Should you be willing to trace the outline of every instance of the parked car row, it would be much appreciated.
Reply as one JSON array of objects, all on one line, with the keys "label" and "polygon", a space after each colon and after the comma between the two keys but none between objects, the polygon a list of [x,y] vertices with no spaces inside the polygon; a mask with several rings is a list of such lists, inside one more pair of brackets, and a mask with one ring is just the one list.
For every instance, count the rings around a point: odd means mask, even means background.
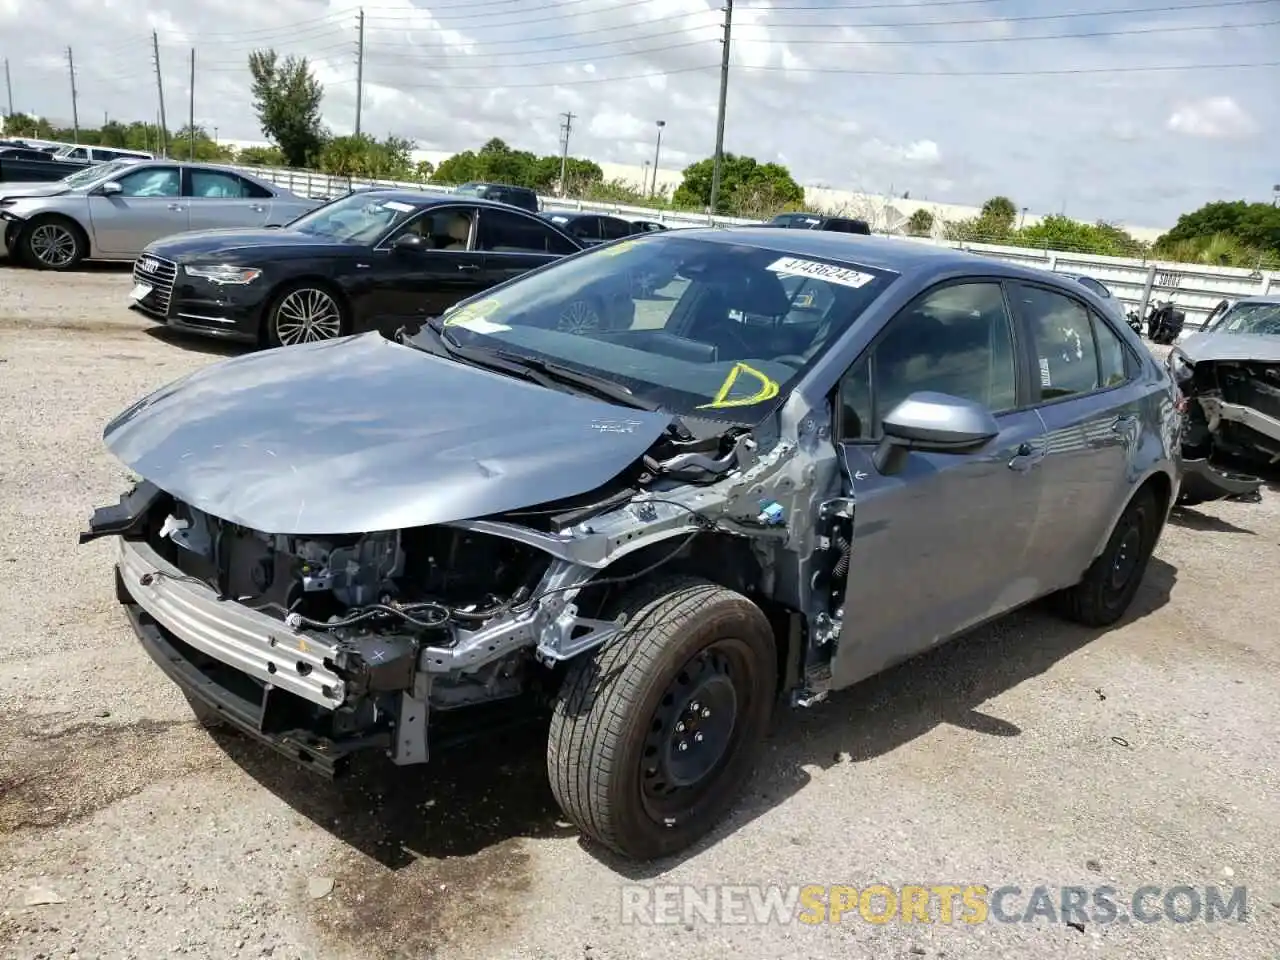
[{"label": "parked car row", "polygon": [[[105,444],[141,481],[115,505],[96,510],[82,541],[115,536],[115,590],[144,648],[208,723],[223,723],[324,775],[342,774],[354,754],[373,749],[411,766],[462,743],[496,749],[495,733],[516,724],[546,730],[550,788],[569,819],[600,844],[638,860],[681,852],[721,823],[750,776],[777,704],[801,709],[975,626],[1044,596],[1065,616],[1097,630],[1125,617],[1178,493],[1179,396],[1171,375],[1086,285],[1043,271],[901,240],[755,227],[648,232],[588,247],[545,218],[480,198],[374,191],[335,201],[278,230],[194,233],[152,243],[134,270],[136,306],[181,327],[295,345],[210,364],[132,404],[106,426]],[[392,336],[373,331],[333,341],[386,311],[400,315]]]},{"label": "parked car row", "polygon": [[126,158],[84,167],[57,182],[5,185],[0,188],[0,217],[4,250],[10,257],[45,270],[70,270],[86,259],[134,259],[151,241],[188,231],[230,227],[245,228],[283,225],[319,205],[319,201],[301,197],[265,180],[214,165]]}]

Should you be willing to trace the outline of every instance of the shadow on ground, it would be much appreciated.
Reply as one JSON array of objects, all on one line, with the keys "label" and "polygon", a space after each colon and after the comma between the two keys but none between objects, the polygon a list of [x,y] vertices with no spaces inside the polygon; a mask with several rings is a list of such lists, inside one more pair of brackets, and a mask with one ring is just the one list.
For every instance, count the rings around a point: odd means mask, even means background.
[{"label": "shadow on ground", "polygon": [[[251,776],[318,825],[388,868],[399,869],[419,858],[470,856],[509,839],[573,835],[550,794],[545,768],[545,722],[539,722],[515,734],[460,753],[442,755],[421,768],[399,768],[371,755],[342,780],[327,783],[234,735],[218,735],[226,750]],[[900,747],[946,723],[998,737],[1018,737],[1021,729],[981,711],[980,704],[1047,670],[1104,633],[1063,622],[1036,604],[831,697],[827,703],[806,712],[780,707],[772,736],[771,775],[759,777],[730,820],[685,857],[721,840],[803,789],[810,779],[804,768],[870,760]],[[1175,568],[1155,557],[1124,623],[1144,618],[1166,604],[1177,578]],[[673,859],[638,868],[586,844],[587,850],[618,872],[636,880],[671,868]]]},{"label": "shadow on ground", "polygon": [[233,357],[252,351],[253,346],[189,334],[158,324],[155,326],[146,328],[145,332],[149,336],[168,345],[191,352],[200,353],[216,357]]}]

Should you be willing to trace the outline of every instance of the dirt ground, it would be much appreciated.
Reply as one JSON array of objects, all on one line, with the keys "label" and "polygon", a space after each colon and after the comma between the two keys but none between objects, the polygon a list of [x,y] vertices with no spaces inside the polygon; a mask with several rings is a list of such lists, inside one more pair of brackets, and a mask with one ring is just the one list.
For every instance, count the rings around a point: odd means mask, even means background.
[{"label": "dirt ground", "polygon": [[[1129,960],[1271,960],[1280,941],[1280,493],[1269,489],[1260,504],[1226,502],[1175,512],[1128,621],[1107,633],[1068,626],[1033,608],[808,710],[779,716],[760,775],[728,825],[686,859],[639,870],[583,844],[559,817],[548,790],[537,731],[476,754],[405,772],[371,760],[358,780],[328,785],[231,735],[212,734],[194,723],[184,700],[141,651],[112,597],[109,543],[75,544],[93,506],[116,501],[127,475],[100,445],[104,423],[138,396],[227,352],[215,345],[170,337],[124,309],[128,275],[108,267],[58,277],[0,266],[0,909],[0,958],[370,958],[709,958],[1114,957]],[[623,924],[621,905],[631,884],[867,884],[1112,885],[1123,899],[1141,885],[1246,886],[1249,922],[881,924],[849,914],[837,925]]]}]

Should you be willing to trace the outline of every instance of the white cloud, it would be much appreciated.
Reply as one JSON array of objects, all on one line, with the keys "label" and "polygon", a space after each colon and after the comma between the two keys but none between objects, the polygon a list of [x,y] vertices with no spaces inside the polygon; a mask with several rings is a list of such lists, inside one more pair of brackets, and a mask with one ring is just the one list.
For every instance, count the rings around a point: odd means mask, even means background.
[{"label": "white cloud", "polygon": [[1259,124],[1230,96],[1215,96],[1181,104],[1172,112],[1167,121],[1167,128],[1171,131],[1193,137],[1212,139],[1244,139],[1252,136],[1259,131]]},{"label": "white cloud", "polygon": [[[915,3],[807,10],[757,0],[736,10],[725,146],[761,160],[783,156],[799,181],[842,188],[911,190],[912,199],[979,204],[994,194],[1008,194],[1033,213],[1067,207],[1081,217],[1160,225],[1210,199],[1268,193],[1280,142],[1280,76],[1275,70],[1205,70],[1190,65],[1274,60],[1275,30],[1230,29],[1050,40],[1030,36],[1262,20],[1264,11],[1243,7],[1215,11],[1211,19],[1194,12],[1026,23],[1013,18],[1043,12],[1028,0],[1003,0],[999,18],[945,27],[937,21],[976,19],[975,11],[928,8]],[[476,0],[363,0],[367,20],[363,130],[412,138],[428,151],[474,149],[493,136],[538,153],[558,153],[559,113],[576,114],[571,150],[600,162],[639,163],[652,157],[653,121],[664,118],[663,167],[674,169],[713,152],[718,91],[722,0]],[[154,118],[157,106],[149,30],[159,31],[170,126],[186,122],[188,50],[197,46],[196,115],[229,139],[259,139],[244,61],[259,46],[310,57],[326,87],[324,118],[337,133],[352,129],[355,105],[355,0],[150,0],[141,16],[122,0],[0,0],[0,46],[11,61],[15,108],[71,122],[64,48],[74,47],[81,123]],[[1187,69],[1123,74],[1011,75],[1043,71],[1183,64]],[[937,72],[1006,72],[1009,77],[931,76]],[[1160,156],[1160,184],[1152,183],[1152,157]],[[1238,139],[1230,153],[1219,148],[1227,135]]]}]

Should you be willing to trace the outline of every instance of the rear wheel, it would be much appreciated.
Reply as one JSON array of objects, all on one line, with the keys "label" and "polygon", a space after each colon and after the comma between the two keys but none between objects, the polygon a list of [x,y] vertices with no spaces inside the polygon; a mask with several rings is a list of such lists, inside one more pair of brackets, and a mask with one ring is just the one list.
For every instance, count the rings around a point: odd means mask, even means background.
[{"label": "rear wheel", "polygon": [[1144,488],[1134,496],[1119,519],[1104,550],[1094,561],[1078,584],[1058,594],[1055,599],[1059,612],[1066,618],[1091,627],[1108,627],[1122,618],[1139,588],[1155,546],[1162,520],[1158,513],[1158,501],[1150,488]]},{"label": "rear wheel", "polygon": [[694,578],[678,578],[648,587],[623,601],[626,626],[611,642],[574,662],[564,682],[550,725],[548,766],[553,792],[566,815],[586,834],[617,852],[642,861],[684,849],[716,826],[740,792],[752,771],[770,719],[775,694],[776,662],[772,628],[758,607],[740,594]]},{"label": "rear wheel", "polygon": [[265,320],[265,340],[269,346],[286,346],[334,339],[346,334],[350,326],[346,308],[336,293],[316,283],[302,282],[285,287],[276,297],[269,308]]},{"label": "rear wheel", "polygon": [[26,225],[21,234],[18,247],[25,262],[39,269],[61,271],[72,269],[82,261],[88,252],[87,240],[78,225],[64,217],[54,216],[36,217]]}]

